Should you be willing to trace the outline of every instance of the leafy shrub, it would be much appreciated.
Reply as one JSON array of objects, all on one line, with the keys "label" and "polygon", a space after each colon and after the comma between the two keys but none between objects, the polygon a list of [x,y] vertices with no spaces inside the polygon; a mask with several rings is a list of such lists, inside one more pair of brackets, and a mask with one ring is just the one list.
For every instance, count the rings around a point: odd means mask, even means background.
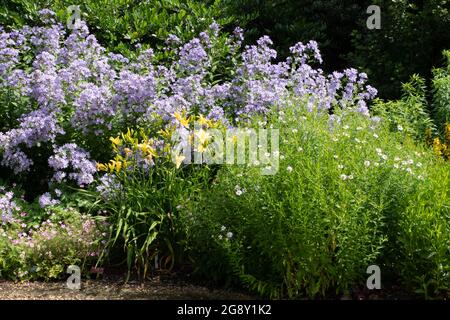
[{"label": "leafy shrub", "polygon": [[428,106],[426,96],[426,89],[424,79],[417,75],[412,75],[410,82],[403,84],[403,97],[399,100],[393,100],[385,101],[377,99],[372,108],[373,114],[377,115],[388,121],[392,131],[403,131],[410,135],[418,141],[423,141],[427,129],[434,131],[434,124],[428,110]]},{"label": "leafy shrub", "polygon": [[450,51],[444,51],[443,54],[446,59],[446,63],[444,67],[435,69],[433,71],[434,76],[432,81],[433,101],[433,112],[434,118],[439,129],[442,132],[446,124],[450,122],[450,98],[449,94],[450,88],[450,76],[449,72],[450,64]]},{"label": "leafy shrub", "polygon": [[379,91],[381,96],[385,98],[395,98],[401,96],[401,83],[406,83],[412,74],[418,74],[428,80],[432,77],[430,69],[440,63],[440,52],[445,49],[449,39],[448,33],[444,32],[450,25],[448,14],[448,3],[443,0],[417,1],[408,1],[404,0],[398,1],[379,0],[370,2],[365,8],[371,5],[379,5],[381,9],[381,30],[368,30],[366,26],[367,15],[363,18],[357,21],[358,26],[354,30],[352,34],[352,50],[347,56],[346,62],[366,72]]},{"label": "leafy shrub", "polygon": [[78,5],[83,20],[88,24],[99,41],[111,51],[119,52],[127,56],[134,54],[135,45],[141,43],[154,48],[157,52],[162,54],[165,41],[170,34],[175,35],[184,41],[188,40],[205,29],[215,21],[222,25],[230,24],[230,18],[220,16],[220,1],[199,1],[195,0],[185,1],[178,0],[174,1],[138,1],[134,0],[118,1],[98,1],[90,0],[77,3],[69,0],[61,0],[55,1],[41,0],[35,1],[25,0],[3,1],[0,10],[0,25],[20,27],[26,24],[33,26],[40,20],[39,10],[47,8],[55,12],[59,21],[65,24],[73,13],[68,8],[74,5]]},{"label": "leafy shrub", "polygon": [[172,161],[171,152],[170,137],[171,133],[168,129],[157,138],[150,138],[142,131],[138,133],[132,130],[111,139],[115,155],[114,159],[106,164],[98,164],[101,171],[108,171],[100,179],[100,183],[96,188],[96,192],[87,192],[87,195],[94,198],[92,210],[98,210],[107,213],[107,220],[110,226],[110,238],[105,248],[106,252],[110,254],[114,251],[126,251],[129,274],[135,266],[138,272],[144,279],[152,268],[153,260],[157,259],[161,267],[171,269],[176,263],[181,264],[184,251],[184,228],[179,222],[178,210],[188,202],[193,200],[208,181],[210,170],[206,167],[191,167],[181,168],[181,161]]},{"label": "leafy shrub", "polygon": [[[426,177],[408,198],[408,203],[398,216],[398,238],[392,243],[395,247],[396,256],[393,262],[400,280],[408,290],[423,294],[426,298],[449,293],[450,289],[449,283],[450,261],[449,257],[450,239],[450,189],[449,164],[441,163],[426,166]],[[434,163],[436,159],[427,159],[428,162]]]},{"label": "leafy shrub", "polygon": [[[389,270],[393,261],[398,262],[399,255],[406,259],[397,246],[400,241],[405,246],[409,234],[408,224],[401,220],[404,215],[422,215],[422,211],[413,209],[411,200],[429,187],[422,181],[435,180],[439,176],[432,171],[446,169],[435,164],[433,156],[417,146],[402,133],[394,134],[389,132],[388,124],[376,124],[377,118],[366,118],[356,113],[336,114],[330,118],[326,113],[305,112],[302,105],[282,112],[267,123],[280,128],[280,171],[272,176],[263,176],[257,166],[226,166],[221,169],[211,189],[204,192],[200,203],[190,207],[185,213],[184,218],[188,227],[191,252],[199,274],[212,280],[239,283],[263,296],[276,297],[314,296],[347,291],[364,284],[368,265],[377,264],[384,270]],[[438,244],[436,238],[429,238],[426,244],[415,243],[414,249],[427,251]],[[441,227],[445,225],[438,212],[430,209],[428,221]],[[440,203],[449,203],[448,186],[443,186]],[[447,266],[444,256],[439,256],[439,262]],[[404,266],[413,272],[412,263]],[[423,266],[424,273],[434,269]]]}]

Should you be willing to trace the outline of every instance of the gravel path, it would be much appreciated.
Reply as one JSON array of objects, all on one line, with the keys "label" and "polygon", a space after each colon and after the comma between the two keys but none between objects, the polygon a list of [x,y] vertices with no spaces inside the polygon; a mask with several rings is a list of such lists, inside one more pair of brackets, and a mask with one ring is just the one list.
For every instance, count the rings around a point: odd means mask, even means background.
[{"label": "gravel path", "polygon": [[16,283],[8,281],[0,281],[0,300],[110,300],[154,300],[177,299],[192,299],[199,300],[220,299],[218,300],[230,299],[243,300],[252,299],[252,297],[241,293],[224,290],[211,289],[178,281],[174,283],[170,281],[159,281],[158,279],[153,281],[144,283],[130,281],[126,285],[119,281],[103,280],[86,280],[82,282],[82,286],[80,290],[74,290],[68,289],[65,282],[32,282]]}]

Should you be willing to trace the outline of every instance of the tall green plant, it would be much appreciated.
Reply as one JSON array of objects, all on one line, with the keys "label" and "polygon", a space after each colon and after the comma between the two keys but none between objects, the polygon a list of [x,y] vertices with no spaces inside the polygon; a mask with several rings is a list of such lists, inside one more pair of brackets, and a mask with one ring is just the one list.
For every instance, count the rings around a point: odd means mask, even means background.
[{"label": "tall green plant", "polygon": [[437,68],[433,70],[432,90],[433,94],[433,115],[435,119],[437,125],[441,132],[444,132],[444,127],[446,123],[450,123],[450,51],[447,50],[443,51],[443,55],[446,60],[445,66],[441,68]]},{"label": "tall green plant", "polygon": [[434,131],[434,124],[429,113],[426,92],[425,80],[418,75],[413,75],[408,83],[403,84],[403,94],[401,99],[384,101],[380,99],[377,100],[372,108],[373,114],[380,116],[388,122],[392,131],[404,131],[418,141],[423,141],[425,136],[427,129]]}]

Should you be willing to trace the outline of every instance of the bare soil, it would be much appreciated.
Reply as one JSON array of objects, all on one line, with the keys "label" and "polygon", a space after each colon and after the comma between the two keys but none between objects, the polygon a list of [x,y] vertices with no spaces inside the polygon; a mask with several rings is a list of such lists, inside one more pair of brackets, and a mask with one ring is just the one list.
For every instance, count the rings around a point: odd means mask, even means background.
[{"label": "bare soil", "polygon": [[0,300],[164,300],[168,299],[173,300],[183,299],[206,300],[214,299],[221,300],[246,300],[255,298],[243,293],[230,291],[223,289],[213,289],[188,283],[180,280],[174,281],[157,277],[151,281],[143,283],[136,281],[129,281],[126,285],[123,281],[111,280],[86,280],[82,281],[80,290],[69,289],[65,282],[29,282],[17,283],[10,281],[0,281]]}]

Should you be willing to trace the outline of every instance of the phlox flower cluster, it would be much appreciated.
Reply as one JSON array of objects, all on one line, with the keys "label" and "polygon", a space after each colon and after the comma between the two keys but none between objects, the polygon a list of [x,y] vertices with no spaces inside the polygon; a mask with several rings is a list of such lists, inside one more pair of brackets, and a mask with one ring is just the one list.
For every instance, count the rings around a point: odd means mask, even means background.
[{"label": "phlox flower cluster", "polygon": [[[173,34],[167,41],[167,49],[172,51],[174,58],[164,62],[155,62],[153,50],[138,50],[136,57],[132,59],[113,53],[107,53],[88,29],[84,21],[78,21],[70,32],[66,32],[63,26],[55,22],[54,13],[45,9],[41,14],[45,25],[10,31],[0,28],[0,92],[13,91],[31,100],[18,122],[18,126],[0,133],[0,147],[1,165],[12,169],[16,173],[27,172],[34,163],[30,148],[47,144],[53,146],[54,154],[48,160],[49,166],[55,170],[54,181],[74,180],[80,185],[86,185],[93,181],[92,175],[95,171],[92,162],[87,158],[91,147],[88,139],[108,137],[113,130],[118,131],[133,123],[155,124],[155,119],[162,119],[167,124],[173,124],[173,114],[178,111],[189,115],[202,113],[207,119],[235,125],[257,114],[265,114],[274,106],[282,108],[287,99],[297,99],[305,101],[309,108],[327,111],[337,108],[345,108],[368,115],[367,101],[373,98],[377,93],[375,89],[366,85],[367,75],[354,69],[349,69],[328,75],[314,66],[323,62],[316,42],[298,43],[291,47],[292,56],[281,62],[275,62],[277,54],[269,37],[264,36],[254,44],[241,49],[243,29],[237,28],[226,40],[228,56],[233,72],[228,75],[221,75],[223,81],[217,81],[217,75],[213,75],[214,46],[218,44],[219,26],[215,23],[195,38],[184,44]],[[81,139],[88,150],[84,150],[71,143],[60,146],[55,145],[58,141],[74,142],[81,146]],[[33,55],[32,63],[24,59]]]}]

